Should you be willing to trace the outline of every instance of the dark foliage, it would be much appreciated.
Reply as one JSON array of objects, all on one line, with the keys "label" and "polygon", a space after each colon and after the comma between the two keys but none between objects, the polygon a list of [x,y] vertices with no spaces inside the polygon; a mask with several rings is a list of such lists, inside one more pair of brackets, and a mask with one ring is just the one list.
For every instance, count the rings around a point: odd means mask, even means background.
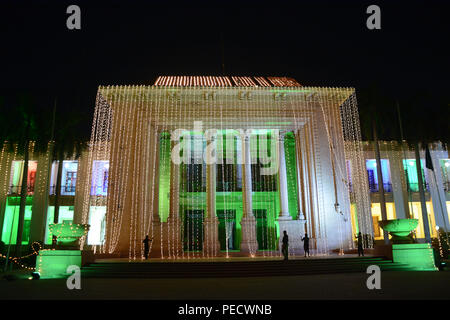
[{"label": "dark foliage", "polygon": [[379,140],[394,140],[401,141],[400,120],[403,131],[403,139],[412,144],[419,142],[425,143],[429,142],[438,141],[448,144],[450,139],[449,132],[450,106],[450,100],[444,96],[436,97],[425,90],[416,90],[410,95],[402,97],[398,97],[374,84],[357,92],[358,103],[363,140],[373,140],[372,129],[373,119],[375,122]]}]

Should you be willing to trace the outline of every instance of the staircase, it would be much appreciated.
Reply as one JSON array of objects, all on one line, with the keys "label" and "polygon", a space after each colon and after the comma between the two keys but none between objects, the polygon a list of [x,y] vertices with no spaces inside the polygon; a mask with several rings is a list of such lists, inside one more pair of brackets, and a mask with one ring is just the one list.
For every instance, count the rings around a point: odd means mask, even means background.
[{"label": "staircase", "polygon": [[361,257],[359,258],[352,258],[308,259],[284,261],[279,260],[261,261],[195,262],[98,262],[90,264],[82,268],[82,277],[101,278],[188,278],[243,277],[256,277],[289,276],[322,274],[343,273],[357,273],[366,272],[368,265],[378,265],[382,271],[408,270],[408,266],[395,263],[382,257]]}]

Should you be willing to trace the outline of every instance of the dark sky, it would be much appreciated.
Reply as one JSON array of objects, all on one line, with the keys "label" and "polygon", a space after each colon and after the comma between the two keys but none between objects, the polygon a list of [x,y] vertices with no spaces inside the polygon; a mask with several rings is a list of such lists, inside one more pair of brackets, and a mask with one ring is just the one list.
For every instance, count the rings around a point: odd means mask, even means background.
[{"label": "dark sky", "polygon": [[[221,75],[224,56],[226,75],[292,76],[305,85],[330,86],[355,86],[357,90],[375,82],[391,93],[402,96],[426,89],[434,95],[448,95],[450,69],[449,57],[450,1],[294,1],[247,1],[195,2],[105,1],[66,1],[2,1],[0,5],[0,91],[5,95],[12,89],[38,89],[50,100],[57,95],[62,108],[80,108],[92,114],[97,86],[112,84],[152,84],[158,75]],[[66,7],[71,4],[78,4],[82,9],[81,31],[67,30],[66,25]],[[374,3],[381,7],[382,30],[367,30],[366,25],[366,7]]]}]

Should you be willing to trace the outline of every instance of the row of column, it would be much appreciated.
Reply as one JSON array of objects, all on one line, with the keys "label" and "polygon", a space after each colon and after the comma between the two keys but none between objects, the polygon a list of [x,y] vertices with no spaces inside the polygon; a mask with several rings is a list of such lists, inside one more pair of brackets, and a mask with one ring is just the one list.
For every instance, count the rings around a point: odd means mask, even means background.
[{"label": "row of column", "polygon": [[[301,243],[301,238],[304,233],[304,226],[306,221],[302,210],[300,193],[298,196],[298,205],[299,211],[297,216],[297,220],[293,220],[289,212],[287,176],[285,153],[285,136],[286,132],[280,132],[278,138],[277,149],[280,207],[278,221],[280,229],[280,243],[281,245],[283,231],[287,231],[290,239],[290,243],[297,244]],[[252,200],[252,184],[251,161],[250,133],[246,133],[240,137],[242,139],[241,147],[243,179],[243,215],[241,221],[242,238],[241,241],[241,252],[245,252],[253,255],[257,250],[258,246],[256,236],[256,219],[253,213]],[[219,221],[216,215],[216,162],[217,152],[213,155],[209,150],[211,148],[216,148],[216,136],[206,137],[209,146],[206,156],[207,188],[207,212],[205,223],[209,232],[205,234],[204,242],[208,244],[206,247],[210,254],[215,255],[219,253],[220,247],[218,235],[218,227]],[[178,198],[179,188],[171,188],[171,213],[169,217],[167,226],[161,227],[159,218],[157,214],[153,216],[154,225],[154,229],[159,236],[164,237],[165,228],[172,227],[179,223],[176,199]],[[174,180],[178,176],[179,166],[172,163],[171,169],[174,174]],[[182,244],[177,242],[175,245],[177,251],[181,249]],[[297,158],[296,164],[298,169],[299,162]],[[178,181],[173,181],[176,186]],[[159,235],[159,229],[163,232]],[[163,250],[161,247],[161,253],[163,256]],[[296,169],[298,175],[300,170]],[[300,183],[300,178],[296,180]],[[155,246],[159,247],[162,243]],[[301,189],[299,185],[299,193]]]},{"label": "row of column", "polygon": [[[392,182],[396,217],[398,219],[403,219],[408,218],[410,214],[409,209],[409,198],[407,188],[403,162],[404,156],[401,150],[394,150],[386,153],[389,161],[391,178]],[[445,154],[438,158],[435,153],[441,151],[436,151],[430,154],[431,156],[434,168],[438,172],[434,176],[432,172],[430,189],[430,193],[436,224],[441,227],[450,227],[446,205],[446,199],[443,184],[442,177],[439,172],[440,168],[439,162],[439,158],[445,158]],[[424,154],[420,158],[425,158]],[[425,167],[424,170],[428,170]]]}]

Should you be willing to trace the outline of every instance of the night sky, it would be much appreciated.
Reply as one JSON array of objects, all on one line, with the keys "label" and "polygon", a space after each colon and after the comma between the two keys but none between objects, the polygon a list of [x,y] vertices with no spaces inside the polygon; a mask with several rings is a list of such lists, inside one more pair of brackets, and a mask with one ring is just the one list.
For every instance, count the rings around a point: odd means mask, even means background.
[{"label": "night sky", "polygon": [[[5,96],[16,90],[33,90],[39,92],[40,103],[49,104],[58,96],[58,108],[68,109],[79,108],[92,117],[97,86],[115,84],[152,84],[158,75],[218,75],[291,76],[303,85],[326,86],[352,86],[359,90],[375,83],[399,99],[421,90],[448,100],[450,67],[449,59],[450,1],[300,1],[292,2],[278,1],[166,2],[136,1],[74,1],[2,1],[0,5],[0,93]],[[81,30],[67,30],[66,25],[66,7],[75,3],[81,7]],[[366,7],[374,3],[381,7],[381,30],[367,30],[366,25]]]}]

